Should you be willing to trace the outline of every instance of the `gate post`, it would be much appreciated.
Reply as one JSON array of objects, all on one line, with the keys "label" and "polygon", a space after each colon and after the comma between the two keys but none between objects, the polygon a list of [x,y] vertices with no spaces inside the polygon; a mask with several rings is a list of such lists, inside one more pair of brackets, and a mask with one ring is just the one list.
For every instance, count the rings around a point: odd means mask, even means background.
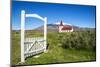
[{"label": "gate post", "polygon": [[47,38],[47,34],[46,36],[47,32],[47,17],[45,17],[44,20],[45,24],[44,22],[44,41],[45,39],[44,44],[45,49],[44,52],[46,52],[46,48],[47,40],[46,42]]},{"label": "gate post", "polygon": [[21,62],[24,62],[25,61],[24,54],[24,33],[25,21],[25,11],[23,9],[21,12]]}]

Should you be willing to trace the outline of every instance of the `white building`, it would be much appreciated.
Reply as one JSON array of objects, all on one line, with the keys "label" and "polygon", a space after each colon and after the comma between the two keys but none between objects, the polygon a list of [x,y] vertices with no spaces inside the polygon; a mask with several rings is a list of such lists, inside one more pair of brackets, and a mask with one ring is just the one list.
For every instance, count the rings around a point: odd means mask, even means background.
[{"label": "white building", "polygon": [[69,25],[63,25],[63,22],[61,20],[59,27],[59,32],[73,32],[73,26]]}]

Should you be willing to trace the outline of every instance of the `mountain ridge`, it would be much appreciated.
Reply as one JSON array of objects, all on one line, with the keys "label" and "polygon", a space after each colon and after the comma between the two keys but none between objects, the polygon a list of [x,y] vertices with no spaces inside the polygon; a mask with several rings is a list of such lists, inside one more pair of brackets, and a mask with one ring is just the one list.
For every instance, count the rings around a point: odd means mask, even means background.
[{"label": "mountain ridge", "polygon": [[[60,25],[56,24],[47,24],[47,32],[59,32],[59,28],[57,27]],[[73,25],[72,24],[74,31],[82,31],[87,30],[94,29],[96,28],[93,28],[81,27]],[[28,30],[25,31],[32,31],[33,30],[35,32],[42,32],[42,34],[44,30],[44,26],[43,25],[39,27],[34,29]]]}]

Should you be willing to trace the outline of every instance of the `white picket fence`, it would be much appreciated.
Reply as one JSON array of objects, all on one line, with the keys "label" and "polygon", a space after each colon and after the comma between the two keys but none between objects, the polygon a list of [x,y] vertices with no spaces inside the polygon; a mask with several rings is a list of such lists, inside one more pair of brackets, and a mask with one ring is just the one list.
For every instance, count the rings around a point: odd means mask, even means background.
[{"label": "white picket fence", "polygon": [[24,56],[25,58],[31,56],[38,54],[45,51],[46,49],[46,45],[44,44],[45,42],[44,37],[36,37],[34,38],[26,38],[24,44]]}]

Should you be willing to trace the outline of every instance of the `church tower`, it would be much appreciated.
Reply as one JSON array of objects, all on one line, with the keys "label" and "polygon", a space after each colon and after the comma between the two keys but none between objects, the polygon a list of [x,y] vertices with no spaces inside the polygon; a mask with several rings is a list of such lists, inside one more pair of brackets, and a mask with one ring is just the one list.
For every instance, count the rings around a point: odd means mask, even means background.
[{"label": "church tower", "polygon": [[59,32],[62,32],[63,24],[62,19],[59,26]]}]

